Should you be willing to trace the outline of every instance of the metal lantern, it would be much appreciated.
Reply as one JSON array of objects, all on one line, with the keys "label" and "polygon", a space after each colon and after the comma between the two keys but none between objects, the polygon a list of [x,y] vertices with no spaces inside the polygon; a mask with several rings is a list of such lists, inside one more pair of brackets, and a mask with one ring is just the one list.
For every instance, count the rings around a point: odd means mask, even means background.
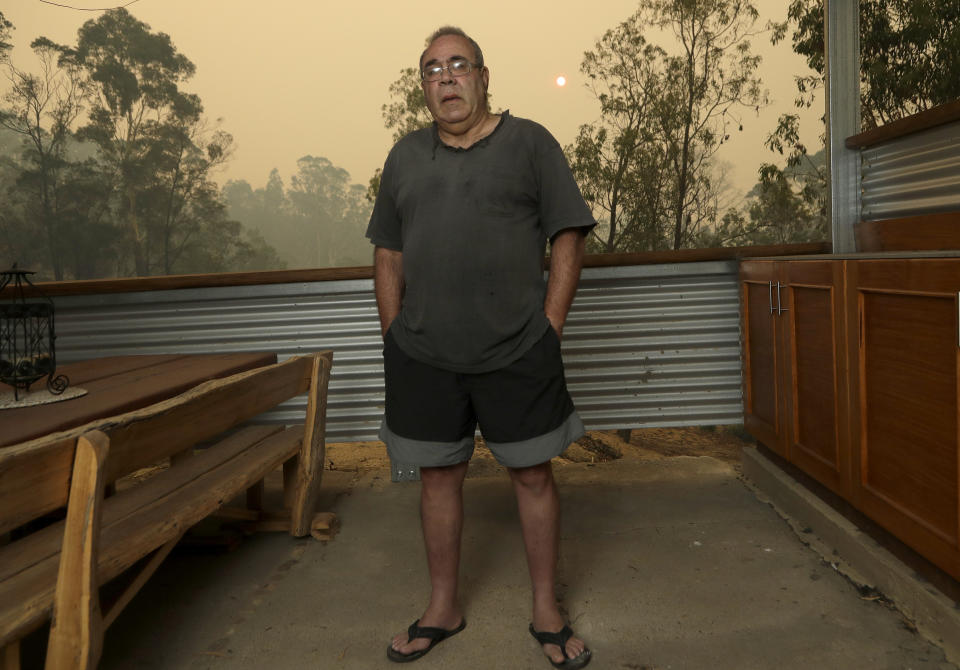
[{"label": "metal lantern", "polygon": [[[54,316],[54,306],[52,300],[40,293],[28,278],[33,272],[18,269],[15,263],[13,268],[0,274],[0,295],[9,284],[13,289],[12,301],[0,303],[0,382],[13,386],[15,399],[19,400],[20,391],[26,392],[33,383],[46,376],[48,390],[53,394],[59,395],[68,387],[69,381],[65,375],[55,376],[56,366]],[[30,287],[32,295],[38,295],[40,299],[28,300],[25,295],[26,286]]]}]

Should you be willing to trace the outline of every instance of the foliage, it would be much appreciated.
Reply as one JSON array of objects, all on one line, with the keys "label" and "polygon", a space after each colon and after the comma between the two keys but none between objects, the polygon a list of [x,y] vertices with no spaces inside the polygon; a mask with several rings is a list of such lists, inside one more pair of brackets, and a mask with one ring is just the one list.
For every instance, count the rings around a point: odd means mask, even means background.
[{"label": "foliage", "polygon": [[[863,130],[868,130],[918,112],[960,98],[960,5],[954,0],[859,0],[860,41],[861,123]],[[805,57],[809,66],[817,74],[798,78],[798,103],[808,105],[812,92],[821,87],[825,71],[824,46],[823,0],[791,0],[787,20],[777,26],[774,36],[774,44],[783,39],[790,27],[794,51]]]},{"label": "foliage", "polygon": [[[41,62],[38,74],[17,69],[7,49],[0,49],[0,67],[9,84],[0,107],[0,184],[8,204],[0,215],[0,258],[39,270],[41,278],[61,279],[270,268],[281,262],[261,238],[226,218],[226,210],[210,172],[230,158],[231,136],[204,123],[199,97],[181,91],[179,86],[193,74],[193,64],[175,49],[168,35],[154,33],[123,9],[109,11],[81,26],[76,46],[59,45],[41,36],[30,45]],[[11,26],[0,17],[0,43],[6,44]]]},{"label": "foliage", "polygon": [[667,238],[669,184],[667,178],[667,153],[659,139],[659,114],[658,101],[662,99],[664,84],[660,75],[665,52],[660,48],[647,43],[637,21],[626,21],[615,30],[608,30],[597,44],[596,51],[586,53],[581,69],[588,78],[601,107],[601,122],[581,126],[576,140],[567,150],[572,169],[585,199],[595,210],[604,213],[589,242],[590,251],[612,251],[662,248]]},{"label": "foliage", "polygon": [[[867,130],[956,99],[960,98],[960,6],[953,0],[859,0],[860,43],[860,103],[861,129]],[[786,157],[786,170],[767,164],[760,168],[760,184],[769,187],[790,183],[799,209],[808,209],[809,217],[796,219],[790,242],[828,237],[825,198],[828,176],[820,153],[812,157],[800,137],[799,114],[784,113],[767,139],[768,149]],[[789,29],[793,50],[804,57],[812,73],[794,78],[797,87],[796,108],[809,108],[823,85],[825,72],[824,11],[823,0],[791,0],[785,21],[775,26],[772,38],[774,44],[784,40]],[[777,215],[773,208],[768,209],[770,225],[776,226]],[[820,133],[821,146],[826,138]]]},{"label": "foliage", "polygon": [[265,186],[255,190],[245,181],[229,181],[223,189],[223,196],[231,216],[258,233],[273,247],[288,266],[300,268],[366,265],[370,263],[370,246],[364,235],[371,208],[362,185],[350,183],[349,173],[322,157],[305,156],[297,161],[298,173],[292,177],[290,187],[286,189],[277,169],[272,170]]},{"label": "foliage", "polygon": [[20,70],[8,58],[0,59],[10,87],[2,99],[6,108],[0,109],[0,125],[23,139],[19,175],[7,191],[8,198],[22,205],[24,224],[36,233],[36,243],[46,251],[46,259],[56,279],[63,279],[66,252],[76,243],[65,221],[81,216],[74,201],[64,196],[73,181],[80,178],[68,155],[73,136],[71,130],[81,110],[86,87],[76,66],[58,67],[59,49],[48,41],[39,38],[31,45],[40,62],[40,74],[33,74]]},{"label": "foliage", "polygon": [[759,181],[748,195],[746,205],[740,209],[728,209],[711,235],[709,246],[765,245],[820,241],[828,237],[825,194],[821,176],[824,166],[824,153],[822,149],[817,155],[805,159],[810,168],[796,167],[780,168],[771,164],[764,164],[759,171]]},{"label": "foliage", "polygon": [[427,107],[421,83],[419,72],[416,68],[409,67],[402,70],[397,80],[390,84],[389,89],[390,102],[383,104],[381,109],[385,127],[393,131],[392,138],[394,143],[411,132],[427,127],[432,124],[433,119]]},{"label": "foliage", "polygon": [[78,137],[95,143],[99,149],[101,169],[114,178],[119,196],[117,213],[135,260],[135,272],[142,277],[152,271],[148,250],[148,224],[141,220],[142,205],[138,202],[142,192],[150,186],[156,154],[163,151],[159,146],[179,129],[198,122],[202,108],[198,97],[180,91],[179,86],[194,74],[194,65],[176,50],[167,34],[151,32],[148,25],[136,19],[124,9],[114,9],[86,22],[80,29],[76,48],[63,47],[63,62],[82,68],[90,83],[90,110],[88,122],[78,130]]},{"label": "foliage", "polygon": [[[736,110],[760,108],[767,101],[756,73],[760,58],[751,52],[750,43],[758,13],[748,0],[642,0],[636,13],[604,35],[584,57],[581,68],[602,108],[599,122],[582,126],[576,141],[566,149],[582,191],[603,220],[590,243],[593,250],[611,251],[671,248],[696,245],[717,218],[718,185],[711,175],[714,154],[729,137],[730,126],[742,127]],[[673,52],[649,42],[644,33],[652,28],[674,35],[677,45]]]},{"label": "foliage", "polygon": [[[407,134],[432,125],[433,119],[427,107],[421,84],[419,72],[416,68],[410,67],[401,70],[400,75],[388,88],[390,100],[381,106],[385,128],[392,131],[392,140],[394,144]],[[369,181],[365,196],[370,203],[375,202],[379,189],[382,172],[382,168],[377,168]]]},{"label": "foliage", "polygon": [[9,41],[11,37],[14,26],[9,20],[5,18],[2,12],[0,12],[0,58],[5,57],[8,52],[12,49],[12,45]]},{"label": "foliage", "polygon": [[[859,0],[860,41],[860,105],[862,130],[868,130],[926,109],[960,98],[960,6],[953,0]],[[813,73],[795,77],[798,94],[794,102],[797,108],[809,108],[823,85],[825,72],[824,11],[823,0],[791,0],[786,21],[775,25],[772,38],[774,45],[782,41],[790,29],[793,50],[804,57]],[[785,113],[766,142],[771,149],[786,157],[787,167],[809,164],[807,147],[799,140],[799,115]],[[827,174],[820,170],[821,189],[826,187]]]}]

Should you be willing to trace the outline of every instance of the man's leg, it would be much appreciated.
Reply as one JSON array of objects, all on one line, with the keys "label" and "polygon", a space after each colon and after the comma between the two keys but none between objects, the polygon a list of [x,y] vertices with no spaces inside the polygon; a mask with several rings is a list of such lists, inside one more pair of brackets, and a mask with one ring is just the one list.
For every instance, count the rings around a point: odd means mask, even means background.
[{"label": "man's leg", "polygon": [[[566,623],[560,612],[556,599],[555,588],[560,534],[559,511],[559,499],[550,461],[539,465],[523,468],[508,468],[517,498],[519,515],[533,590],[533,625],[538,632],[559,632]],[[566,646],[567,655],[572,658],[582,653],[585,647],[583,641],[576,637],[571,637]],[[560,648],[555,645],[544,645],[544,651],[553,661],[564,661]]]},{"label": "man's leg", "polygon": [[[424,627],[436,627],[448,630],[456,628],[463,618],[458,599],[458,579],[463,517],[462,489],[468,463],[464,462],[453,466],[429,468],[421,467],[421,519],[431,584],[431,597],[426,610],[418,624]],[[427,647],[430,643],[429,639],[419,638],[408,643],[408,634],[404,632],[393,638],[392,647],[404,655]]]}]

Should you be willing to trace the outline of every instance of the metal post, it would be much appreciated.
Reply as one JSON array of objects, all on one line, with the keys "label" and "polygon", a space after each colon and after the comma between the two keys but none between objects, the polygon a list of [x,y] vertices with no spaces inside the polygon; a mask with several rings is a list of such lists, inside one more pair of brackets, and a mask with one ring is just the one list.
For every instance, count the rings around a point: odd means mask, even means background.
[{"label": "metal post", "polygon": [[855,0],[824,0],[825,38],[826,146],[829,181],[829,209],[834,253],[847,253],[856,251],[853,227],[860,217],[860,151],[848,149],[845,145],[846,138],[860,132],[859,117],[859,3]]}]

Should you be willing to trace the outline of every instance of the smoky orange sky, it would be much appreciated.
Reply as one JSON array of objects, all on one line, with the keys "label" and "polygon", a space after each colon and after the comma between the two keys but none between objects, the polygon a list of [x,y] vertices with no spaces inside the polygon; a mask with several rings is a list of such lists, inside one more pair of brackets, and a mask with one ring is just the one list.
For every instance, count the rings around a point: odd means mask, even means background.
[{"label": "smoky orange sky", "polygon": [[[439,3],[420,0],[349,2],[313,0],[138,0],[127,9],[154,31],[169,33],[175,46],[196,65],[197,73],[183,88],[202,97],[206,115],[235,137],[236,148],[233,158],[216,176],[218,180],[245,179],[255,188],[263,186],[271,169],[276,167],[287,184],[301,155],[323,156],[350,173],[352,181],[365,185],[391,146],[391,132],[384,128],[380,107],[388,100],[388,87],[405,67],[415,65],[427,34],[440,25],[457,24],[478,40],[490,69],[492,104],[544,124],[564,146],[573,141],[580,125],[598,119],[599,107],[578,69],[584,54],[602,34],[635,12],[637,0],[490,0],[480,3]],[[758,114],[751,110],[737,110],[745,129],[740,133],[732,123],[731,139],[717,156],[733,197],[748,191],[756,181],[759,163],[780,160],[763,146],[764,137],[775,127],[778,114],[793,109],[794,75],[808,73],[804,60],[792,52],[788,40],[773,47],[766,32],[751,39],[755,52],[763,56],[760,74],[773,102]],[[13,60],[21,69],[34,67],[28,44],[40,34],[60,43],[75,44],[78,27],[100,12],[74,10],[31,0],[4,0],[0,9],[15,26]],[[758,30],[770,20],[784,20],[788,0],[758,0]],[[818,145],[820,107],[805,112],[802,118],[803,139],[811,149]],[[75,7],[95,8],[113,6],[103,0],[57,0]],[[559,74],[567,77],[565,87],[555,85]]]}]

